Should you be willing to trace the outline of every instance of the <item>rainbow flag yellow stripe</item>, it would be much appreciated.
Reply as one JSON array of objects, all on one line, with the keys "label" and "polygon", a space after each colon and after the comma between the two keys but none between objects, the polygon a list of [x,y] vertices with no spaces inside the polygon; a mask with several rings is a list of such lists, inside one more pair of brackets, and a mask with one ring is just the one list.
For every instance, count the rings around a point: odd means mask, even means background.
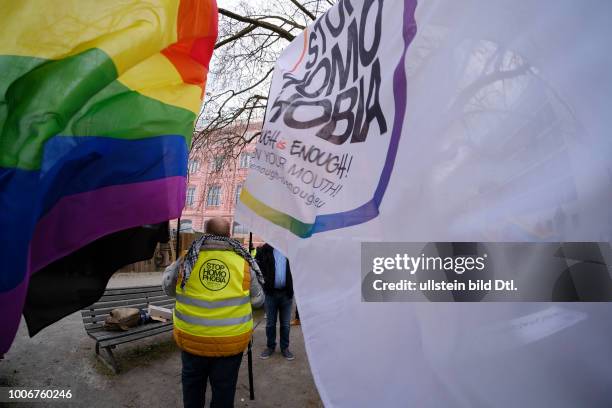
[{"label": "rainbow flag yellow stripe", "polygon": [[[211,1],[182,0],[116,1],[88,1],[71,0],[52,3],[29,1],[9,2],[5,7],[6,21],[0,41],[0,65],[7,76],[1,85],[13,87],[5,90],[5,103],[14,109],[4,117],[6,124],[0,136],[0,166],[33,169],[39,168],[44,141],[59,134],[69,133],[63,125],[78,116],[82,120],[90,113],[79,109],[109,86],[113,86],[117,94],[133,91],[163,104],[186,111],[175,113],[180,119],[190,113],[193,120],[199,111],[208,65],[216,37],[216,4]],[[40,124],[38,118],[45,113],[57,116],[57,124],[43,130],[31,128]],[[159,121],[158,112],[141,110],[135,113],[139,121]],[[103,129],[91,127],[86,134],[104,135]],[[181,132],[189,143],[191,132]],[[115,137],[135,137],[129,132]],[[137,137],[148,137],[153,135],[145,132]]]}]

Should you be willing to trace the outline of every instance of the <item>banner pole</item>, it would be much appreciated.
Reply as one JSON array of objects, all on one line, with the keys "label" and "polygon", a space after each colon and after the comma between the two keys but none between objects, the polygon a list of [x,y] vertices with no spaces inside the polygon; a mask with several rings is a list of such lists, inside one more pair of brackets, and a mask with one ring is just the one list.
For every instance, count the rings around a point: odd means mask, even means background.
[{"label": "banner pole", "polygon": [[[247,358],[248,362],[248,372],[250,400],[255,400],[254,391],[253,371],[252,362],[252,336],[248,346]],[[249,232],[249,242],[248,246],[249,250],[249,253],[251,253],[253,249],[252,236],[252,232]]]},{"label": "banner pole", "polygon": [[255,399],[254,391],[253,374],[253,370],[252,363],[253,365],[252,350],[252,338],[250,342],[249,342],[247,355],[248,359],[248,366],[249,388],[249,397],[250,401]]},{"label": "banner pole", "polygon": [[175,260],[176,262],[179,258],[180,248],[180,226],[181,218],[179,217],[177,221],[176,238],[176,243],[175,248],[176,252],[175,253]]}]

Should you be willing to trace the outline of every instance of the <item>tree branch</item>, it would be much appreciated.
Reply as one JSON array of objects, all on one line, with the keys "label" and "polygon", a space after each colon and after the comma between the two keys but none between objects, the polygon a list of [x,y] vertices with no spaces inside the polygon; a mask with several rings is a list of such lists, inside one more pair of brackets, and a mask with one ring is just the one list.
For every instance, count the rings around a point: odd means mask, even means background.
[{"label": "tree branch", "polygon": [[259,85],[265,81],[268,77],[274,70],[274,68],[271,68],[262,78],[255,83],[249,87],[241,90],[237,92],[235,92],[233,96],[235,96],[251,90]]},{"label": "tree branch", "polygon": [[216,44],[215,43],[214,49],[217,49],[227,44],[240,38],[253,31],[253,30],[258,27],[254,25],[250,25],[235,34],[220,41]]},{"label": "tree branch", "polygon": [[277,19],[283,22],[301,30],[305,30],[305,26],[304,26],[293,21],[291,21],[280,16],[262,16],[255,19],[259,21],[266,19]]},{"label": "tree branch", "polygon": [[222,8],[217,9],[219,13],[229,18],[242,22],[251,24],[261,28],[263,28],[273,32],[286,39],[289,41],[291,41],[296,37],[289,32],[271,23],[243,16],[237,14]]},{"label": "tree branch", "polygon": [[313,20],[317,19],[316,18],[314,14],[313,14],[300,3],[296,0],[290,0],[294,5],[310,18]]}]

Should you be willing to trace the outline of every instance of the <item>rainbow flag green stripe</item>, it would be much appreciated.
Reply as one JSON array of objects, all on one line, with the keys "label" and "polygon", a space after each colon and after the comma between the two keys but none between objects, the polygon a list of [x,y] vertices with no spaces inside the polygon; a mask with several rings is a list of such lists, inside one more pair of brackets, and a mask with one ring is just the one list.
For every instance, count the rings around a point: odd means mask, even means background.
[{"label": "rainbow flag green stripe", "polygon": [[0,67],[12,79],[10,87],[4,90],[0,120],[5,125],[0,132],[0,167],[10,167],[31,170],[40,168],[44,143],[54,135],[77,136],[89,135],[131,139],[137,139],[165,134],[178,134],[184,136],[189,147],[195,118],[193,111],[170,105],[135,92],[116,80],[117,72],[111,59],[102,50],[92,49],[58,61],[46,61],[36,58],[16,56],[0,56]]}]

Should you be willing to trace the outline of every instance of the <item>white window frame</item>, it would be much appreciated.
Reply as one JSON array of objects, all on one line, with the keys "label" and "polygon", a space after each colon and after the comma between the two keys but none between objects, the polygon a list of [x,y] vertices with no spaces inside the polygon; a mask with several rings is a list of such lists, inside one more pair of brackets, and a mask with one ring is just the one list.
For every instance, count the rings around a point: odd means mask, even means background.
[{"label": "white window frame", "polygon": [[188,186],[186,194],[186,206],[188,207],[192,207],[194,206],[197,187],[195,186]]},{"label": "white window frame", "polygon": [[209,187],[207,195],[207,201],[206,199],[207,206],[220,206],[221,204],[221,185],[216,184],[209,186]]}]

